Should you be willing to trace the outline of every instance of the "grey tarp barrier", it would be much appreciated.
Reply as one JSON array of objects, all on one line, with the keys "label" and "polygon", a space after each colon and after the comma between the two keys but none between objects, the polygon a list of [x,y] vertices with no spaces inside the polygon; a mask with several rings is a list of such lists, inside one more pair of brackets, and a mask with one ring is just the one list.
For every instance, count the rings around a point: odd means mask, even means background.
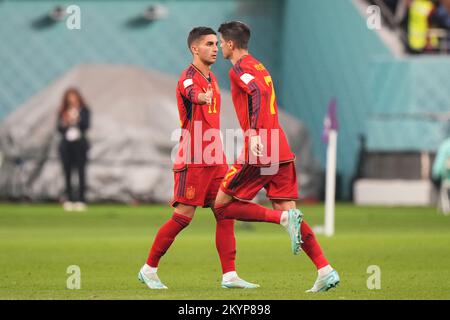
[{"label": "grey tarp barrier", "polygon": [[[0,125],[0,198],[5,199],[28,200],[36,201],[61,199],[63,187],[63,177],[57,150],[59,136],[56,131],[56,115],[64,91],[71,86],[79,88],[91,110],[92,123],[88,135],[91,144],[87,174],[88,189],[87,196],[88,202],[109,201],[130,202],[135,201],[166,202],[172,197],[173,181],[172,164],[170,154],[177,141],[170,138],[179,126],[178,111],[176,105],[175,90],[177,79],[172,76],[131,66],[89,65],[80,65],[59,78],[5,118]],[[297,166],[301,188],[301,197],[318,197],[320,190],[320,170],[312,154],[310,138],[304,124],[280,111],[280,120],[294,151],[298,155]],[[229,91],[222,90],[222,131],[226,128],[239,128]],[[242,145],[242,134],[237,143],[238,151]],[[233,151],[227,153],[228,160],[233,159]]]}]

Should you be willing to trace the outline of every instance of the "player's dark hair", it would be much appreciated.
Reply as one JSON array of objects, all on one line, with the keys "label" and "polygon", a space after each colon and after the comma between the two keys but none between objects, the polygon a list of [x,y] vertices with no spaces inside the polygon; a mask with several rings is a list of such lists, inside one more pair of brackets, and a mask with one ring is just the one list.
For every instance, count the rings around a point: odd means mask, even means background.
[{"label": "player's dark hair", "polygon": [[226,22],[221,24],[218,30],[221,34],[225,41],[229,41],[229,40],[233,41],[236,47],[240,49],[248,49],[248,43],[250,39],[251,35],[250,28],[245,24],[239,21],[232,21],[230,22]]},{"label": "player's dark hair", "polygon": [[187,42],[189,50],[191,50],[191,47],[192,43],[198,40],[202,37],[204,36],[214,34],[212,35],[217,35],[217,34],[212,28],[206,27],[197,27],[193,29],[192,29],[188,37]]}]

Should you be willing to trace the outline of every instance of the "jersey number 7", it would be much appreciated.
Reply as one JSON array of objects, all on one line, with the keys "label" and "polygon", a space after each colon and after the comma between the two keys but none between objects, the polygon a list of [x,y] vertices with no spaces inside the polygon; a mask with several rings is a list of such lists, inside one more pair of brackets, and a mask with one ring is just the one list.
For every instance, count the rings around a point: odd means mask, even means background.
[{"label": "jersey number 7", "polygon": [[270,99],[270,113],[271,115],[275,115],[276,114],[275,105],[275,92],[272,79],[271,76],[265,76],[264,78],[266,83],[270,88],[271,86],[272,91]]}]

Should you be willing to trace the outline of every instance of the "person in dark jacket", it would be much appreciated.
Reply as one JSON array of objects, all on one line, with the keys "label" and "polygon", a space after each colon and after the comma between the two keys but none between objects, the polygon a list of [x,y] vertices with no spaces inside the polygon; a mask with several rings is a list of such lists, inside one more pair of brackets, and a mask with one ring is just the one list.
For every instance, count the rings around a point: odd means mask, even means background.
[{"label": "person in dark jacket", "polygon": [[[63,99],[58,114],[58,118],[57,125],[61,138],[59,146],[59,153],[64,173],[65,181],[65,192],[66,200],[64,203],[64,209],[69,211],[73,210],[82,211],[86,209],[86,201],[85,197],[86,183],[86,174],[87,154],[89,147],[89,143],[86,136],[86,133],[90,125],[90,112],[79,91],[74,88],[69,88],[64,94]],[[76,169],[78,176],[78,195],[74,196],[72,185],[72,169]]]}]

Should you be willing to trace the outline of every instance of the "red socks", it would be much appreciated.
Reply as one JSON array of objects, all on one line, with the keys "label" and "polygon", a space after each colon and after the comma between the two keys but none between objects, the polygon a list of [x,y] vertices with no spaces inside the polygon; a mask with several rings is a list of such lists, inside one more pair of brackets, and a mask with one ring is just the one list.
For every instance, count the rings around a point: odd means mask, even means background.
[{"label": "red socks", "polygon": [[234,226],[235,220],[217,220],[216,229],[216,247],[221,261],[222,269],[223,274],[236,270],[235,266],[236,248],[236,242],[234,232]]},{"label": "red socks", "polygon": [[160,228],[156,236],[147,260],[147,264],[152,267],[157,267],[160,259],[166,252],[169,248],[175,239],[175,238],[184,228],[188,226],[192,219],[186,216],[174,213],[172,217]]},{"label": "red socks", "polygon": [[[165,254],[179,233],[188,226],[192,219],[188,217],[175,213],[174,213],[171,219],[168,220],[159,230],[156,236],[146,263],[152,267],[158,267],[160,258]],[[234,232],[234,220],[218,220],[216,227],[216,247],[218,251],[221,262],[223,273],[235,271],[236,243]]]},{"label": "red socks", "polygon": [[313,232],[307,223],[304,220],[301,224],[301,236],[303,243],[301,247],[319,270],[329,264],[321,249],[321,248],[317,241]]},{"label": "red socks", "polygon": [[[218,221],[225,219],[234,219],[242,221],[259,222],[268,222],[278,224],[280,224],[280,222],[282,211],[272,210],[256,204],[252,203],[238,201],[234,201],[224,205],[219,205],[214,208],[214,212]],[[307,223],[304,220],[301,225],[301,232],[303,244],[301,246],[302,248],[318,269],[325,267],[329,264],[323,253],[321,248],[317,241],[313,232]],[[216,235],[216,244],[220,253],[219,246],[223,248],[224,244],[217,244],[221,241],[217,232]],[[230,249],[222,249],[225,252],[231,252]],[[222,260],[222,256],[219,252],[221,256],[222,266],[224,269],[224,261]],[[233,246],[235,246],[234,233],[233,235]],[[231,257],[231,253],[227,254]]]},{"label": "red socks", "polygon": [[280,224],[280,222],[282,211],[275,210],[269,209],[259,205],[252,203],[237,201],[233,201],[227,204],[214,207],[214,212],[218,220],[223,219],[233,219],[241,221],[256,222],[267,222],[271,223]]}]

